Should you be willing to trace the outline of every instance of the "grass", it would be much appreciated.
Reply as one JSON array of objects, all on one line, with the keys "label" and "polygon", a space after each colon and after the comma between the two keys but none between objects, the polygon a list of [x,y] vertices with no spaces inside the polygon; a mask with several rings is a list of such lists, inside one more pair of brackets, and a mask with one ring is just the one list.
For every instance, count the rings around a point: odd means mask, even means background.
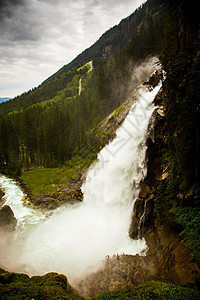
[{"label": "grass", "polygon": [[92,153],[85,152],[82,149],[82,152],[76,155],[70,160],[65,163],[65,165],[59,168],[37,168],[31,169],[22,173],[21,178],[27,187],[31,189],[31,191],[35,194],[46,192],[53,192],[55,191],[64,184],[69,184],[73,180],[78,180],[79,178],[89,166],[96,157],[96,155]]},{"label": "grass", "polygon": [[24,171],[22,174],[21,178],[28,188],[30,188],[33,193],[39,193],[51,191],[55,191],[59,188],[61,184],[68,183],[71,178],[72,174],[71,169],[67,170],[68,169],[56,168],[37,168],[28,171]]},{"label": "grass", "polygon": [[200,299],[200,292],[194,289],[179,286],[172,284],[164,283],[153,281],[149,282],[146,282],[137,286],[132,289],[128,290],[122,290],[109,293],[106,293],[94,299],[99,300],[117,299],[124,300],[133,299],[142,300],[150,300],[154,299],[167,300],[165,299],[172,300],[196,300]]}]

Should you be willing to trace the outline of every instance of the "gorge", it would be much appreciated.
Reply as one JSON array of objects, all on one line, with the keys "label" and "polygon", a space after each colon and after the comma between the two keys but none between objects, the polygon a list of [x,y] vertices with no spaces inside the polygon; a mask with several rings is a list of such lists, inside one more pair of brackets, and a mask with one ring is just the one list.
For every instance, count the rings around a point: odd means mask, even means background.
[{"label": "gorge", "polygon": [[[200,61],[199,48],[200,26],[196,9],[186,1],[149,0],[130,16],[108,31],[92,46],[79,55],[76,59],[51,76],[38,87],[26,93],[0,105],[0,167],[1,197],[0,220],[1,229],[0,253],[0,299],[76,299],[81,297],[103,299],[199,299],[200,279],[200,176],[199,142],[200,138],[199,122],[200,116],[199,101]],[[149,60],[161,69],[147,79]],[[16,179],[22,190],[15,184]]]},{"label": "gorge", "polygon": [[9,250],[4,246],[1,264],[9,270],[28,273],[30,275],[42,275],[48,272],[57,272],[67,275],[71,284],[75,280],[97,270],[106,256],[119,255],[123,253],[128,254],[145,253],[146,247],[144,240],[132,240],[128,237],[128,233],[134,201],[138,197],[140,184],[146,174],[146,163],[145,159],[147,132],[149,121],[155,108],[152,101],[160,88],[160,84],[152,90],[144,86],[140,86],[137,90],[137,100],[131,109],[122,126],[118,129],[115,139],[101,150],[97,161],[89,170],[82,188],[84,199],[82,203],[64,206],[59,208],[48,216],[24,206],[22,202],[23,195],[17,187],[11,180],[1,176],[1,187],[5,193],[6,200],[5,204],[11,207],[18,221],[17,227],[13,242],[9,241]]}]

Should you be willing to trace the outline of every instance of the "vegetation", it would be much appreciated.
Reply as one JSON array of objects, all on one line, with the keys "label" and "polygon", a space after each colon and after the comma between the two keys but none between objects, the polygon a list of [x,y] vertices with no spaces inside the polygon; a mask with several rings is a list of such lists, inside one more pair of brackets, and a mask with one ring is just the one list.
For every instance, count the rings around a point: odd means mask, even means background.
[{"label": "vegetation", "polygon": [[[160,59],[165,75],[163,82],[163,103],[165,107],[165,133],[162,138],[159,148],[160,161],[165,166],[169,165],[169,176],[159,184],[155,192],[155,216],[162,222],[168,223],[176,221],[180,226],[180,235],[186,244],[194,251],[196,259],[200,262],[200,161],[199,150],[200,132],[199,128],[200,112],[199,100],[200,90],[200,53],[199,44],[200,33],[197,1],[191,5],[188,1],[156,0],[149,0],[132,15],[107,32],[91,47],[78,56],[73,62],[63,68],[36,88],[10,101],[0,104],[0,172],[18,177],[23,169],[22,179],[35,193],[57,189],[60,185],[73,178],[77,179],[81,173],[96,157],[96,145],[92,142],[98,134],[97,124],[104,121],[108,115],[116,109],[114,116],[123,108],[122,104],[126,100],[137,83],[132,77],[134,68],[150,55],[160,55]],[[0,276],[0,298],[7,299],[25,299],[22,295],[29,295],[31,299],[48,299],[48,293],[55,299],[66,299],[61,288],[57,292],[46,283],[39,284],[36,279],[32,280],[25,276],[8,273]],[[143,284],[131,290],[114,292],[99,297],[96,299],[199,299],[199,293],[195,290],[157,282]],[[94,69],[89,73],[87,63],[93,59]],[[78,88],[80,77],[82,81],[83,91],[78,95]],[[106,130],[102,140],[111,134],[110,129]]]},{"label": "vegetation", "polygon": [[[162,22],[162,5],[154,0],[150,0],[128,18],[102,36],[99,41],[86,51],[82,58],[78,57],[72,64],[63,68],[36,88],[14,99],[0,105],[1,120],[0,125],[0,138],[2,142],[0,149],[0,172],[15,176],[20,174],[20,170],[43,166],[50,168],[60,167],[73,157],[78,150],[86,147],[90,153],[94,151],[88,140],[88,134],[103,119],[126,100],[130,93],[138,85],[138,80],[133,80],[132,75],[134,67],[148,55],[160,54],[162,47],[162,38],[158,44],[156,38],[161,37],[163,29]],[[92,58],[95,69],[89,72],[89,62]],[[79,96],[79,82],[82,78],[82,91]],[[155,36],[154,40],[149,39],[149,32]],[[109,55],[105,49],[111,49]],[[130,42],[133,33],[135,35]]]},{"label": "vegetation", "polygon": [[155,204],[155,211],[156,215],[161,221],[166,222],[175,221],[181,225],[181,236],[187,245],[194,251],[196,259],[200,262],[199,250],[200,240],[199,234],[200,226],[199,210],[200,208],[200,175],[199,142],[200,138],[199,123],[200,118],[199,101],[200,64],[199,47],[199,20],[196,11],[197,7],[180,0],[175,2],[167,1],[166,12],[165,17],[166,19],[164,44],[161,59],[162,65],[165,72],[166,78],[163,84],[163,99],[165,107],[165,119],[166,125],[164,143],[165,150],[161,154],[161,160],[164,165],[170,164],[168,179],[160,184],[156,191]]},{"label": "vegetation", "polygon": [[55,191],[61,187],[62,185],[70,183],[73,180],[78,180],[82,175],[88,168],[91,163],[96,159],[96,155],[88,153],[85,149],[81,149],[78,154],[74,155],[72,159],[67,161],[62,167],[56,168],[35,168],[28,170],[24,171],[20,177],[28,188],[35,194],[39,193]]},{"label": "vegetation", "polygon": [[27,300],[39,299],[43,300],[52,299],[62,300],[64,299],[68,300],[75,299],[83,299],[77,295],[68,283],[66,277],[63,275],[59,275],[55,273],[50,273],[43,276],[37,276],[30,278],[27,275],[23,274],[10,273],[3,271],[5,270],[0,269],[0,298],[3,300],[7,300],[11,299],[22,300],[26,299]]},{"label": "vegetation", "polygon": [[[43,276],[35,276],[31,278],[24,274],[8,273],[1,269],[0,270],[0,299],[5,300],[14,299],[18,300],[25,299],[27,300],[38,299],[44,300],[49,299],[65,300],[76,299],[82,299],[71,287],[68,283],[66,277],[63,275],[59,275],[56,273],[49,273]],[[96,300],[117,299],[125,300],[128,299],[143,299],[147,300],[158,299],[162,300],[166,299],[179,300],[185,299],[186,300],[194,300],[199,299],[200,295],[199,291],[186,287],[176,286],[178,285],[164,283],[152,281],[141,284],[131,289],[117,291],[104,294],[95,298]]]},{"label": "vegetation", "polygon": [[143,299],[147,300],[158,299],[162,300],[166,299],[181,300],[183,299],[188,300],[192,300],[199,299],[200,295],[200,293],[199,292],[195,290],[190,288],[182,287],[171,284],[164,283],[152,281],[153,282],[147,282],[143,284],[141,284],[129,290],[122,290],[104,294],[103,295],[96,298],[97,300],[118,299],[125,300],[132,299],[143,300]]}]

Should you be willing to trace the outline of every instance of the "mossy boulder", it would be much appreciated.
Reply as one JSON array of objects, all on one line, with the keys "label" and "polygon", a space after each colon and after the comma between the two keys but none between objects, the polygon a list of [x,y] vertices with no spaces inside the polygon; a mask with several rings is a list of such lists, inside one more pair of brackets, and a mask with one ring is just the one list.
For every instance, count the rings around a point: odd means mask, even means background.
[{"label": "mossy boulder", "polygon": [[43,300],[50,299],[82,299],[78,294],[69,284],[66,277],[64,275],[60,275],[56,273],[49,273],[43,276],[36,276],[31,278],[27,275],[23,274],[11,273],[5,271],[1,269],[0,272],[0,299],[5,300],[13,299],[18,300],[22,300],[26,299],[28,300],[39,299]]}]

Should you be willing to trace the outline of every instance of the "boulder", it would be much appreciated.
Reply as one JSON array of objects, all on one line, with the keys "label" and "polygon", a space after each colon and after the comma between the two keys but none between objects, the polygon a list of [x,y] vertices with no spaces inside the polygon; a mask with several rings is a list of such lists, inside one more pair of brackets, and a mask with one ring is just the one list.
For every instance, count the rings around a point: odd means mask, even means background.
[{"label": "boulder", "polygon": [[4,230],[5,231],[11,231],[15,230],[15,229],[17,222],[16,217],[15,219],[14,214],[12,210],[9,205],[5,205],[1,208],[0,209],[0,229]]}]

